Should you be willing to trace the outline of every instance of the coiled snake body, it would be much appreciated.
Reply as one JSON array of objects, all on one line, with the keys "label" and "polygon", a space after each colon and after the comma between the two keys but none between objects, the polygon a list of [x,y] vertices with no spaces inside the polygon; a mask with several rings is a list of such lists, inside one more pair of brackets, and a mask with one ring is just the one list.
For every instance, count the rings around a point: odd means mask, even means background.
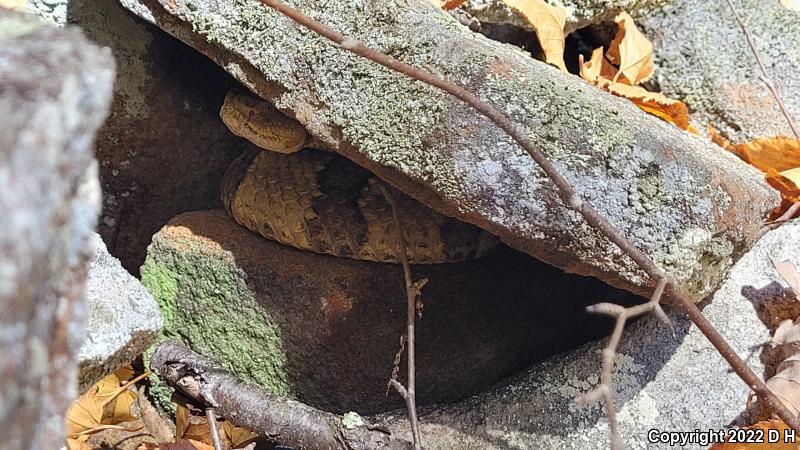
[{"label": "coiled snake body", "polygon": [[[231,131],[268,151],[248,151],[231,165],[223,179],[222,195],[226,210],[237,222],[269,239],[301,249],[341,257],[382,262],[397,262],[397,233],[391,209],[379,186],[380,181],[369,171],[334,153],[310,149],[301,150],[307,141],[307,135],[301,124],[281,114],[265,101],[241,94],[229,93],[220,112],[221,117]],[[402,218],[408,261],[414,264],[452,262],[480,257],[489,252],[498,242],[496,237],[476,227],[442,215],[405,195],[397,193],[398,213]]]}]

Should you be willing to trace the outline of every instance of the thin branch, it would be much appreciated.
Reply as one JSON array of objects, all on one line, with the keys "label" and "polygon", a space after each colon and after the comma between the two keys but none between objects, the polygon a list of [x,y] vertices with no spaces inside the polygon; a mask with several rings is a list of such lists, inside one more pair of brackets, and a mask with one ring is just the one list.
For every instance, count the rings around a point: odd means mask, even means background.
[{"label": "thin branch", "polygon": [[659,304],[666,285],[666,278],[661,278],[650,300],[646,303],[627,308],[611,303],[601,303],[587,307],[587,312],[606,315],[616,318],[615,327],[602,354],[602,370],[600,383],[592,390],[578,398],[578,402],[585,405],[603,400],[606,413],[609,421],[611,448],[617,450],[624,448],[618,429],[613,399],[613,371],[615,363],[617,349],[627,320],[652,311],[663,322],[671,326],[671,322]]},{"label": "thin branch", "polygon": [[205,407],[205,413],[208,425],[212,439],[214,450],[223,450],[218,425],[216,418],[216,412],[215,408],[211,407]]},{"label": "thin branch", "polygon": [[800,213],[800,202],[795,202],[779,217],[774,220],[768,222],[763,226],[758,235],[757,239],[761,238],[767,233],[772,230],[777,228],[786,223],[792,220],[799,211]]},{"label": "thin branch", "polygon": [[800,422],[775,396],[757,374],[752,371],[742,359],[705,317],[695,304],[684,294],[673,277],[660,269],[645,253],[640,250],[613,225],[588,203],[583,200],[540,150],[536,148],[526,135],[524,127],[514,124],[498,110],[464,88],[441,77],[411,66],[366,46],[354,39],[349,38],[306,16],[298,10],[288,6],[277,0],[260,0],[263,4],[276,10],[301,25],[338,44],[341,48],[422,82],[441,89],[468,104],[503,130],[532,157],[556,186],[558,195],[565,204],[581,214],[585,220],[625,253],[654,280],[666,279],[665,291],[689,317],[729,364],[735,373],[774,410],[784,422],[799,433]]},{"label": "thin branch", "polygon": [[759,79],[765,84],[777,103],[796,139],[800,139],[800,132],[793,121],[792,117],[775,86],[768,74],[761,58],[760,53],[755,46],[753,38],[733,4],[731,0],[726,1],[745,36],[748,44],[753,54],[760,71]]},{"label": "thin branch", "polygon": [[788,208],[786,212],[776,219],[769,224],[779,224],[791,220],[800,210],[800,202],[794,202],[792,206]]},{"label": "thin branch", "polygon": [[403,226],[398,210],[397,201],[389,190],[382,183],[379,187],[391,209],[397,233],[397,256],[402,266],[407,300],[407,329],[406,333],[407,353],[407,384],[406,388],[393,377],[389,382],[404,399],[406,403],[412,435],[412,440],[415,450],[422,450],[422,444],[416,407],[415,386],[416,381],[415,372],[415,336],[416,302],[420,293],[418,284],[413,281],[406,251],[406,243]]}]

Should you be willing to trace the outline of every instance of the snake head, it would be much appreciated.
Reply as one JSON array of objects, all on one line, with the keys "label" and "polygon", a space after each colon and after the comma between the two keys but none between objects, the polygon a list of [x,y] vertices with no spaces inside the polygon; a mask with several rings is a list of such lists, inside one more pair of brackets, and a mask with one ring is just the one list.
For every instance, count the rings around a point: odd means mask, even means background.
[{"label": "snake head", "polygon": [[286,154],[293,153],[302,149],[308,140],[308,135],[302,124],[278,111],[271,103],[251,95],[229,92],[226,96],[220,111],[220,117],[232,133],[246,139],[257,146],[263,149]]}]

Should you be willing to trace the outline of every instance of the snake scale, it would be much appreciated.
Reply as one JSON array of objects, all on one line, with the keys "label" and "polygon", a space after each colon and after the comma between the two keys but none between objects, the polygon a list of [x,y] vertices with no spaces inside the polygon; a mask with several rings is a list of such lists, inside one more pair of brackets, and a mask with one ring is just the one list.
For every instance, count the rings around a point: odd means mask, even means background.
[{"label": "snake scale", "polygon": [[[245,138],[263,150],[248,150],[231,165],[224,175],[222,186],[222,199],[227,211],[238,223],[267,238],[297,248],[323,254],[377,262],[397,262],[397,231],[390,206],[380,188],[380,181],[368,170],[333,152],[304,148],[309,142],[307,133],[299,122],[282,114],[269,103],[245,94],[229,93],[220,111],[221,118],[233,133]],[[480,257],[492,250],[498,242],[497,238],[482,229],[442,215],[398,191],[396,195],[398,213],[402,219],[408,261],[415,264],[454,262]]]}]

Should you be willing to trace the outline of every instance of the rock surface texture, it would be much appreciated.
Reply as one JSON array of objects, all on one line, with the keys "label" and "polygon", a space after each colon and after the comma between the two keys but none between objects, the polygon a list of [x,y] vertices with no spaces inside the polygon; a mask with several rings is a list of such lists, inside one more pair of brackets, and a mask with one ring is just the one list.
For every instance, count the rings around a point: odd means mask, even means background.
[{"label": "rock surface texture", "polygon": [[42,16],[58,22],[80,26],[93,42],[110,48],[119,67],[110,115],[98,133],[96,148],[104,199],[101,219],[97,229],[111,252],[134,275],[143,261],[151,236],[175,215],[192,210],[220,207],[219,186],[223,171],[247,144],[231,134],[219,119],[218,112],[225,94],[235,82],[217,66],[201,55],[130,13],[114,0],[32,0],[28,6]]},{"label": "rock surface texture", "polygon": [[[705,129],[708,122],[737,143],[759,137],[778,135],[792,136],[786,121],[766,86],[759,78],[760,72],[753,54],[739,25],[725,0],[676,0],[656,9],[644,8],[636,20],[653,43],[656,62],[656,82],[663,92],[686,102],[692,112],[692,121],[698,129]],[[734,3],[752,35],[767,71],[796,122],[800,120],[800,35],[800,12],[790,10],[775,2],[744,0]]]},{"label": "rock surface texture", "polygon": [[[607,421],[599,405],[583,409],[574,403],[575,397],[588,391],[598,382],[603,342],[593,343],[538,364],[499,387],[461,403],[426,412],[420,419],[427,449],[504,450],[524,448],[608,449]],[[627,328],[620,346],[615,375],[615,399],[619,424],[627,449],[655,448],[647,439],[647,432],[651,429],[683,431],[717,429],[735,421],[744,409],[749,390],[711,346],[700,332],[675,311],[668,311],[675,327],[674,333],[650,316]],[[800,265],[800,224],[788,224],[765,235],[736,265],[704,310],[706,316],[757,373],[765,371],[758,345],[771,340],[767,325],[775,326],[768,314],[769,304],[790,295],[790,291],[769,261],[770,256]],[[405,418],[394,417],[397,431],[403,430]],[[693,442],[684,448],[709,448]]]},{"label": "rock surface texture", "polygon": [[158,306],[150,294],[137,279],[132,276],[123,268],[118,260],[109,254],[99,235],[95,234],[90,241],[94,252],[89,268],[86,300],[88,312],[88,317],[86,337],[78,356],[80,364],[79,390],[83,391],[103,377],[129,362],[145,350],[155,340],[163,325],[163,320]]},{"label": "rock surface texture", "polygon": [[[141,272],[144,285],[153,293],[165,314],[165,336],[180,338],[197,352],[227,363],[230,370],[269,389],[328,411],[370,413],[403,405],[397,395],[386,396],[386,387],[405,326],[405,295],[401,266],[318,255],[272,242],[240,226],[220,210],[182,214],[155,235]],[[417,355],[418,401],[425,403],[454,400],[472,394],[531,362],[579,345],[608,331],[609,322],[584,313],[583,308],[599,299],[630,304],[640,299],[626,292],[616,290],[594,279],[565,274],[506,247],[489,256],[469,262],[414,267],[413,277],[430,279],[422,294],[424,311],[417,330]]]},{"label": "rock surface texture", "polygon": [[[584,26],[612,20],[619,12],[624,11],[634,13],[644,8],[651,8],[668,2],[671,0],[560,0],[556,2],[547,2],[553,4],[558,4],[564,7],[566,15],[565,33],[569,33]],[[462,8],[480,21],[485,21],[496,24],[508,24],[533,31],[532,27],[522,16],[511,9],[500,0],[468,0],[463,4]]]},{"label": "rock surface texture", "polygon": [[[302,122],[316,138],[436,210],[491,231],[512,246],[567,271],[599,277],[610,284],[645,293],[649,279],[611,244],[560,203],[551,184],[526,153],[488,121],[450,96],[339,49],[255,1],[189,1],[121,0],[125,6],[205,53],[250,88]],[[360,3],[303,1],[303,10],[336,29],[414,65],[428,67],[470,89],[517,121],[583,195],[658,263],[677,277],[692,297],[698,300],[711,291],[732,262],[747,248],[777,197],[753,170],[710,143],[643,113],[629,102],[609,95],[507,46],[476,35],[425,0]]]},{"label": "rock surface texture", "polygon": [[53,29],[33,18],[0,10],[0,138],[0,239],[0,375],[0,449],[56,449],[63,444],[65,434],[63,415],[77,392],[77,353],[82,338],[85,314],[84,296],[90,248],[89,239],[96,222],[99,205],[97,165],[91,152],[94,135],[108,111],[115,68],[110,53],[91,44],[78,31]]}]

